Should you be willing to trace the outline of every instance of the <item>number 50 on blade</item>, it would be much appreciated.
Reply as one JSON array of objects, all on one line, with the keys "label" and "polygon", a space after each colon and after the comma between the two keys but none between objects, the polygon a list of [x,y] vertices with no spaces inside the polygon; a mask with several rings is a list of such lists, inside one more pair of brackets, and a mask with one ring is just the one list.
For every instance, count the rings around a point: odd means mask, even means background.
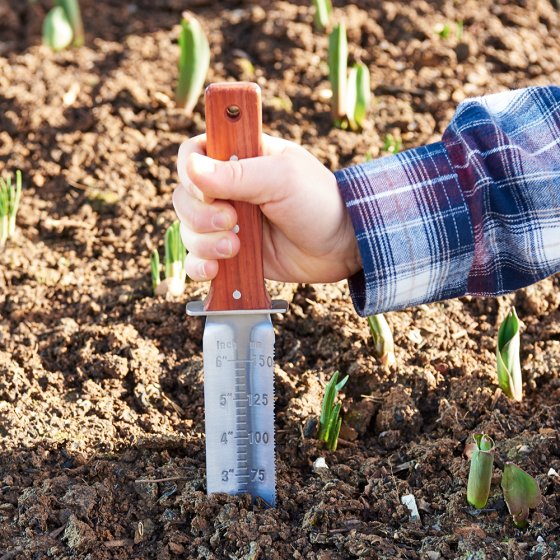
[{"label": "number 50 on blade", "polygon": [[[239,219],[235,229],[240,239],[240,251],[235,258],[221,261],[218,275],[212,282],[205,302],[190,302],[187,306],[188,315],[207,315],[203,339],[205,413],[207,493],[222,492],[233,494],[250,493],[274,508],[276,497],[274,430],[274,333],[270,314],[285,311],[288,305],[282,301],[271,302],[264,284],[262,253],[262,215],[257,206],[241,202],[232,202]],[[209,85],[206,95],[207,156],[223,161],[262,156],[262,136],[260,87],[251,83],[224,83]]]}]

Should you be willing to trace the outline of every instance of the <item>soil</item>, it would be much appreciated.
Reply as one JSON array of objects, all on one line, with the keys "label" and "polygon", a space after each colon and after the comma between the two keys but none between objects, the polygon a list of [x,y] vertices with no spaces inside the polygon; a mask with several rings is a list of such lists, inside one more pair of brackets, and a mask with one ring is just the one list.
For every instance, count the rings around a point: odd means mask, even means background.
[{"label": "soil", "polygon": [[[2,0],[0,7],[0,174],[22,169],[25,183],[17,230],[0,257],[0,559],[289,559],[381,558],[544,559],[560,558],[560,476],[560,423],[560,282],[557,276],[509,296],[492,299],[464,298],[387,314],[396,339],[398,367],[386,372],[375,356],[367,322],[355,315],[346,285],[269,285],[271,293],[291,301],[288,314],[275,318],[278,508],[252,506],[247,496],[205,495],[201,320],[185,317],[184,302],[204,296],[208,286],[191,283],[182,298],[151,297],[149,251],[162,245],[163,230],[175,218],[171,205],[177,149],[184,139],[205,130],[202,102],[191,119],[174,107],[179,12],[187,3],[205,26],[212,48],[212,65],[207,81],[254,80],[262,86],[265,131],[302,143],[332,170],[382,155],[386,134],[402,139],[403,149],[439,140],[458,103],[465,98],[535,84],[560,83],[560,14],[548,0],[436,0],[334,2],[336,14],[346,18],[351,58],[363,60],[370,67],[374,96],[370,120],[361,134],[332,129],[329,116],[325,34],[314,32],[311,3],[303,0],[259,2],[196,0],[81,1],[87,33],[86,47],[55,53],[40,45],[41,26],[49,1]],[[523,323],[522,352],[525,397],[522,403],[511,402],[498,391],[494,356],[497,327],[513,302]],[[494,481],[488,506],[480,512],[468,506],[465,497],[469,464],[462,451],[473,433],[487,431],[497,442]],[[515,529],[498,485],[503,462],[512,460],[538,479],[543,497],[526,530]],[[324,385],[336,369],[351,376],[342,392],[344,421],[339,450],[331,452],[303,430],[319,414]],[[414,494],[421,520],[412,520],[400,497]],[[444,39],[436,30],[447,22],[452,32]],[[312,469],[316,458],[323,457],[329,469]]]}]

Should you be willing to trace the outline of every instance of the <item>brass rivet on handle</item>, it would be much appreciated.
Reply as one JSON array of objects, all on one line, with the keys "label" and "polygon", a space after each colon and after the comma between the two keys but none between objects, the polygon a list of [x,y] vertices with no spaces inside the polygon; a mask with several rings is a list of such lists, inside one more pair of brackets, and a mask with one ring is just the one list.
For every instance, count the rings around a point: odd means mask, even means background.
[{"label": "brass rivet on handle", "polygon": [[234,121],[238,119],[240,117],[241,113],[240,107],[237,105],[233,104],[226,107],[226,114],[229,119]]}]

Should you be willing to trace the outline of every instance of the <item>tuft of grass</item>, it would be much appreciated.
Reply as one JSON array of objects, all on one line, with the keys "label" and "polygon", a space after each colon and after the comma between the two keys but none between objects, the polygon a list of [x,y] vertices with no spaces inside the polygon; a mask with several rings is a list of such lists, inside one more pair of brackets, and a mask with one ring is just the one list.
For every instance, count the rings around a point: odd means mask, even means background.
[{"label": "tuft of grass", "polygon": [[180,55],[179,62],[179,77],[176,92],[176,103],[178,107],[183,109],[187,116],[191,115],[201,94],[210,64],[210,49],[207,37],[198,20],[190,12],[182,12],[181,31],[179,38]]},{"label": "tuft of grass", "polygon": [[43,22],[42,33],[43,44],[55,51],[63,50],[71,44],[73,36],[72,26],[64,10],[61,6],[54,6],[47,14]]},{"label": "tuft of grass", "polygon": [[15,174],[15,184],[12,184],[12,178],[10,174],[6,179],[0,177],[0,247],[3,247],[8,239],[14,234],[16,226],[16,217],[19,207],[22,189],[22,173],[18,169]]},{"label": "tuft of grass", "polygon": [[337,394],[344,386],[348,380],[348,375],[338,382],[339,372],[336,370],[331,379],[326,386],[324,395],[319,423],[319,427],[318,438],[326,442],[328,450],[336,451],[342,420],[340,415],[341,407],[341,403],[334,404]]},{"label": "tuft of grass", "polygon": [[402,145],[402,139],[395,137],[390,133],[385,136],[382,150],[389,153],[394,154],[398,153],[401,149]]}]

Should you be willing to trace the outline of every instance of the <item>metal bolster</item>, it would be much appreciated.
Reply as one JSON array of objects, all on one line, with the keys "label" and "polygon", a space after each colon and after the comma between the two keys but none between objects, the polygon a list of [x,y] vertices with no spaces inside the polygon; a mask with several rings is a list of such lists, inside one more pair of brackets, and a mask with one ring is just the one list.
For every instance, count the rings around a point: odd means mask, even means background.
[{"label": "metal bolster", "polygon": [[267,309],[253,309],[231,310],[226,310],[210,311],[204,310],[204,303],[200,300],[188,302],[186,306],[186,313],[190,316],[196,316],[243,315],[283,313],[288,310],[288,303],[284,300],[273,300],[271,308]]}]

